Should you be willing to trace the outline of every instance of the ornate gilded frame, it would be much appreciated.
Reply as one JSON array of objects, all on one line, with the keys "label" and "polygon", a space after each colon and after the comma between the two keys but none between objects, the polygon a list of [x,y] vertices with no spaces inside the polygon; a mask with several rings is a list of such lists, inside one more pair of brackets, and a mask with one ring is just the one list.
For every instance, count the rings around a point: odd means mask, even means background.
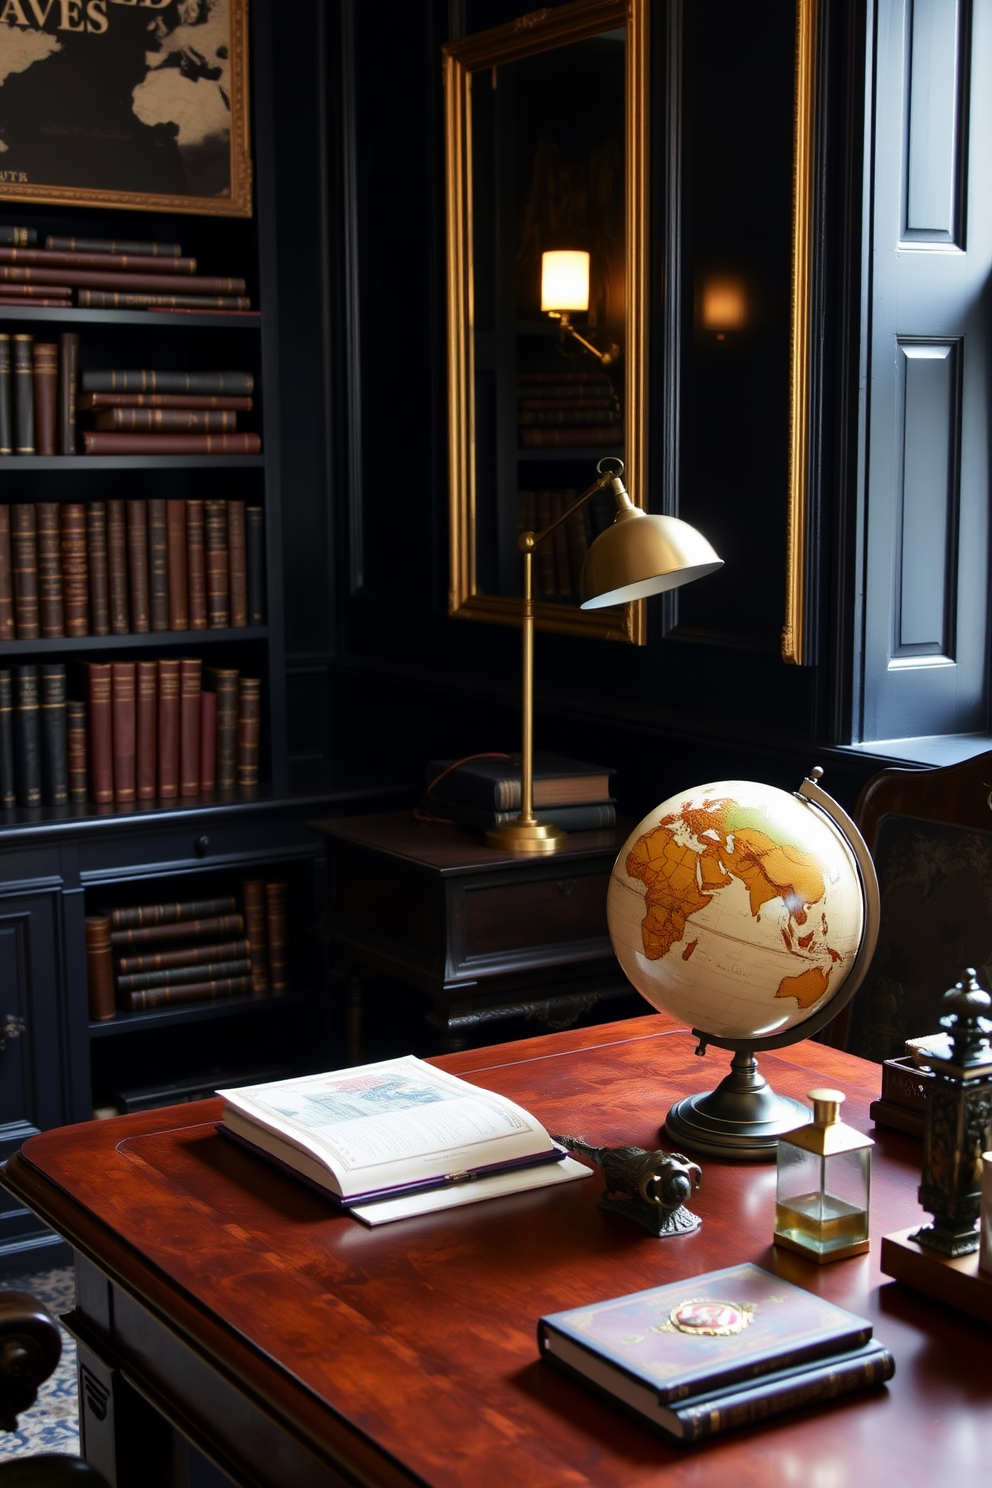
[{"label": "ornate gilded frame", "polygon": [[[625,482],[635,504],[642,505],[647,483],[647,347],[649,62],[648,51],[649,0],[576,0],[570,4],[536,11],[502,27],[466,37],[443,48],[446,107],[446,155],[450,510],[449,615],[507,625],[521,624],[520,599],[478,593],[476,569],[476,527],[474,389],[470,87],[472,74],[625,25],[625,195],[626,391],[624,413]],[[585,612],[576,607],[536,601],[534,622],[540,629],[645,644],[646,636],[644,600],[613,609]]]}]

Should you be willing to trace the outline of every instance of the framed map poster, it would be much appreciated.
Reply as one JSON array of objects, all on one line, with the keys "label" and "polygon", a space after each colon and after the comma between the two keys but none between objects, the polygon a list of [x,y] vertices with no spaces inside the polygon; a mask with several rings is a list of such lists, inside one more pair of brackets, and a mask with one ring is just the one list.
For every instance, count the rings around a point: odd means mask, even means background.
[{"label": "framed map poster", "polygon": [[215,215],[250,216],[252,191],[247,76],[247,0],[0,0],[0,199]]}]

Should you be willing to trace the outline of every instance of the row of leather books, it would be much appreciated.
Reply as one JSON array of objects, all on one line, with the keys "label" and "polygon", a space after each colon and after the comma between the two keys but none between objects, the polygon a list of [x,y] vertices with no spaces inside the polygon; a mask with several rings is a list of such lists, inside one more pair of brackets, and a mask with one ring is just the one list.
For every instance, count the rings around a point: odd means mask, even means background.
[{"label": "row of leather books", "polygon": [[57,342],[36,341],[31,333],[0,334],[0,454],[35,455],[73,455],[76,451],[76,392],[80,338],[74,333],[63,333]]},{"label": "row of leather books", "polygon": [[83,453],[94,455],[133,454],[258,454],[262,445],[257,433],[237,431],[238,416],[253,411],[254,375],[244,371],[191,371],[111,369],[82,371],[79,381],[78,408],[80,419],[92,420],[93,428],[82,433]]},{"label": "row of leather books", "polygon": [[224,796],[258,786],[262,682],[228,668],[203,668],[200,658],[161,658],[156,660],[83,664],[73,679],[73,690],[84,693],[85,701],[68,698],[65,663],[18,666],[0,669],[0,804],[4,809],[93,802],[97,804],[162,803],[196,797]]},{"label": "row of leather books", "polygon": [[35,304],[67,307],[75,294],[76,304],[85,308],[138,308],[159,312],[251,313],[251,305],[242,276],[200,275],[196,259],[182,253],[181,244],[47,236],[44,248],[38,246],[34,229],[8,229],[6,236],[19,235],[16,242],[0,241],[0,305]]},{"label": "row of leather books", "polygon": [[239,500],[161,499],[71,503],[43,502],[0,506],[0,641],[132,634],[255,626],[264,622],[264,538],[262,509]]},{"label": "row of leather books", "polygon": [[233,894],[206,899],[111,909],[85,918],[89,1013],[93,1021],[109,1021],[119,1010],[132,1012],[251,993],[280,995],[289,990],[286,929],[288,884],[248,879],[240,884],[240,897]]},{"label": "row of leather books", "polygon": [[613,446],[623,441],[622,421],[618,399],[609,377],[603,371],[553,371],[521,372],[518,378],[518,428],[520,447],[525,448],[563,448]]}]

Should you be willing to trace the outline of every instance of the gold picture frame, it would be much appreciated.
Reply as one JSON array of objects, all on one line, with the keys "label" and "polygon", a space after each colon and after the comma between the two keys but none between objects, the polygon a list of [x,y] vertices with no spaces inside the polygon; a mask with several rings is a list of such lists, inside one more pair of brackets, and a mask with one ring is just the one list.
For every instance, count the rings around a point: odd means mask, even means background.
[{"label": "gold picture frame", "polygon": [[[450,43],[443,50],[446,109],[446,157],[450,563],[448,614],[456,617],[508,625],[521,624],[521,601],[516,597],[480,592],[477,556],[475,361],[473,282],[472,79],[524,58],[624,28],[624,392],[623,413],[625,482],[635,504],[643,506],[647,487],[647,398],[649,57],[648,52],[649,0],[576,0],[572,3],[537,11],[509,24]],[[587,613],[576,606],[537,599],[533,608],[539,629],[641,644],[646,642],[645,600]],[[595,461],[590,462],[588,481],[595,479]]]},{"label": "gold picture frame", "polygon": [[194,23],[184,23],[177,0],[73,0],[43,9],[24,0],[9,0],[0,29],[0,201],[247,218],[253,212],[248,89],[247,0],[206,0]]}]

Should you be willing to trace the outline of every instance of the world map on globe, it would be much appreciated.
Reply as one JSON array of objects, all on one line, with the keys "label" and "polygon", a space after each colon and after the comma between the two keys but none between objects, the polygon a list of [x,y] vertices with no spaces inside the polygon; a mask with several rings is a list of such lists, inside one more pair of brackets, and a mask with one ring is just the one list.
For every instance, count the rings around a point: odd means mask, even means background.
[{"label": "world map on globe", "polygon": [[607,909],[611,939],[626,976],[649,1003],[718,1038],[770,1038],[810,1020],[838,995],[857,957],[865,925],[864,891],[853,850],[836,822],[804,798],[756,782],[724,781],[695,787],[663,802],[638,824],[618,856],[609,887]]}]

